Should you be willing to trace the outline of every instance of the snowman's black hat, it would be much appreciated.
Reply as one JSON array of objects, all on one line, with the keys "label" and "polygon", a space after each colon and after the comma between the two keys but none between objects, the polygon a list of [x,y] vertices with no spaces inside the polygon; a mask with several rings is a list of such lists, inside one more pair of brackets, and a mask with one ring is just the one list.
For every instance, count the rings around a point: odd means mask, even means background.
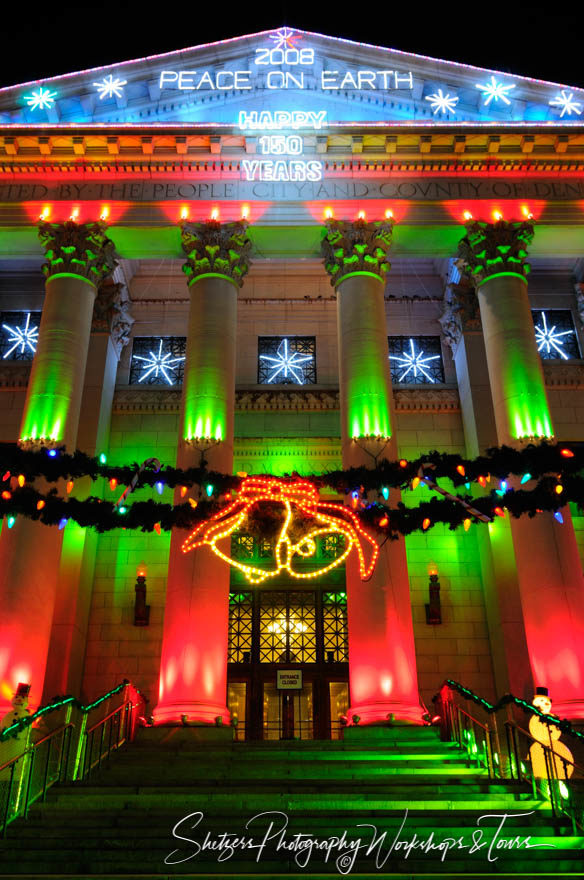
[{"label": "snowman's black hat", "polygon": [[544,696],[549,697],[549,689],[546,687],[536,687],[535,691],[535,695],[538,696]]},{"label": "snowman's black hat", "polygon": [[25,683],[19,683],[15,692],[15,696],[24,697],[28,697],[32,685]]}]

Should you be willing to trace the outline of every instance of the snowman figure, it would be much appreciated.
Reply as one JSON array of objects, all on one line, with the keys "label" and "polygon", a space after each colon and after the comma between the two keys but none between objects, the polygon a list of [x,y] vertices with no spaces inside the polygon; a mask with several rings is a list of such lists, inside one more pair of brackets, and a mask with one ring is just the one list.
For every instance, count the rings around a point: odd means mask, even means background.
[{"label": "snowman figure", "polygon": [[[0,732],[16,723],[29,715],[28,704],[28,698],[31,687],[31,684],[19,683],[11,701],[12,709],[4,715],[0,721]],[[17,741],[24,734],[21,731],[16,737]]]},{"label": "snowman figure", "polygon": [[[573,773],[573,755],[565,744],[560,741],[561,731],[556,725],[548,723],[536,715],[532,715],[529,722],[529,731],[531,735],[537,742],[532,744],[529,751],[534,778],[546,778],[548,774],[548,769],[546,765],[546,754],[543,745],[552,750],[553,757],[548,755],[553,761],[554,766],[549,769],[559,781],[570,777]],[[544,715],[550,714],[552,705],[548,689],[544,687],[537,687],[532,703]]]}]

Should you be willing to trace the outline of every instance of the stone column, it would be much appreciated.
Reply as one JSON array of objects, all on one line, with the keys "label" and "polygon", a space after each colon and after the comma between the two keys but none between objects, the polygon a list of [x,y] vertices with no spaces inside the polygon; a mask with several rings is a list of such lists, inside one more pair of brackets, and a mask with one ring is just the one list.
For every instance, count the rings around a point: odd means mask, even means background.
[{"label": "stone column", "polygon": [[[184,269],[188,279],[190,298],[186,360],[181,402],[180,429],[177,461],[180,468],[198,466],[204,457],[210,469],[230,473],[233,465],[233,435],[235,392],[235,354],[237,310],[237,293],[248,270],[251,245],[243,222],[223,224],[211,221],[204,223],[183,223],[182,242],[187,259]],[[184,554],[181,549],[188,532],[177,530],[172,533],[166,598],[158,705],[154,712],[155,724],[180,724],[183,714],[191,721],[214,723],[217,718],[228,724],[227,693],[228,611],[230,568],[207,548]],[[177,493],[174,503],[184,502]]]},{"label": "stone column", "polygon": [[[500,221],[492,224],[473,221],[467,224],[467,234],[459,244],[459,266],[473,281],[476,286],[481,316],[498,442],[518,447],[524,442],[554,437],[541,362],[537,349],[527,290],[527,250],[535,233],[531,223]],[[549,687],[557,713],[570,718],[584,718],[584,578],[568,507],[562,509],[563,526],[549,513],[511,520],[525,630],[534,684]]]},{"label": "stone column", "polygon": [[[495,695],[500,695],[511,692],[526,699],[532,699],[533,685],[525,633],[515,558],[509,520],[497,517],[488,527],[478,526],[475,531],[479,554],[495,683]],[[467,456],[473,458],[498,443],[478,301],[472,284],[465,278],[461,279],[458,270],[453,265],[444,298],[444,312],[440,320],[446,343],[451,347],[456,371]]]},{"label": "stone column", "polygon": [[[43,697],[43,703],[56,694],[81,694],[81,687],[98,536],[94,529],[81,527],[71,522],[64,530]],[[100,286],[94,303],[77,442],[77,448],[94,457],[108,448],[112,406],[119,360],[122,350],[129,343],[133,319],[129,311],[131,303],[122,270],[120,266]],[[73,497],[84,498],[99,491],[99,485],[88,479],[74,481]]]},{"label": "stone column", "polygon": [[[337,295],[337,309],[342,452],[344,468],[359,466],[372,467],[382,458],[397,458],[397,444],[392,425],[392,398],[384,298],[385,279],[390,267],[388,257],[392,235],[392,222],[369,223],[365,221],[347,222],[327,221],[327,233],[323,243],[325,266]],[[348,557],[346,569],[349,639],[350,717],[359,716],[361,725],[384,721],[392,713],[397,720],[420,723],[422,714],[419,701],[409,582],[404,539],[383,544],[375,570],[367,582],[361,581],[355,557]],[[399,493],[393,492],[390,500],[393,505],[399,500]]]},{"label": "stone column", "polygon": [[[39,237],[46,250],[47,262],[42,266],[47,282],[36,353],[33,361],[21,425],[20,442],[34,448],[41,445],[64,446],[70,451],[75,451],[96,287],[115,266],[113,243],[106,237],[104,223],[79,224],[71,221],[62,224],[41,223]],[[3,527],[0,542],[0,680],[11,688],[21,681],[32,684],[30,704],[33,708],[39,704],[43,689],[53,614],[63,532],[19,516],[12,530]],[[0,699],[7,699],[4,691]]]}]

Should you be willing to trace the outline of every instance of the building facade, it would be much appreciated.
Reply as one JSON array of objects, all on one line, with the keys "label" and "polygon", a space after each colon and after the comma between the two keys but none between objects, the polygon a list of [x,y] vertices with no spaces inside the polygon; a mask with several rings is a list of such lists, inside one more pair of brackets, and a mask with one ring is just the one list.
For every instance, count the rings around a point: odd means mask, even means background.
[{"label": "building facade", "polygon": [[[0,90],[0,302],[2,333],[0,440],[27,448],[78,449],[116,465],[147,462],[242,475],[311,475],[417,457],[433,449],[475,457],[490,447],[553,439],[574,444],[584,441],[584,129],[584,90],[283,28],[273,31]],[[442,680],[453,678],[489,700],[509,692],[530,700],[535,686],[549,686],[557,713],[576,720],[584,717],[584,524],[579,512],[565,507],[561,516],[506,517],[453,530],[442,524],[379,544],[379,558],[366,576],[344,530],[323,532],[308,550],[297,535],[295,564],[282,564],[272,532],[235,528],[219,544],[234,566],[205,546],[183,553],[186,530],[117,529],[100,533],[70,520],[60,528],[19,516],[0,535],[0,679],[5,705],[19,681],[30,682],[32,705],[69,692],[90,701],[127,677],[146,693],[155,723],[236,721],[237,738],[337,738],[344,723],[375,723],[390,717],[419,724]],[[129,500],[228,504],[209,482],[196,488],[138,488]],[[117,500],[122,486],[80,479],[59,494]],[[425,485],[402,492],[404,504],[414,506],[434,495]],[[350,501],[321,491],[320,502]],[[401,495],[394,489],[382,499],[397,505]]]}]

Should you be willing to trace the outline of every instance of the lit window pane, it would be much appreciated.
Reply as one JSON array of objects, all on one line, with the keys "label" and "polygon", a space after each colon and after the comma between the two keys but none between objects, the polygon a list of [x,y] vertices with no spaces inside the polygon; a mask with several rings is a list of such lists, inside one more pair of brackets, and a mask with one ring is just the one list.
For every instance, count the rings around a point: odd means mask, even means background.
[{"label": "lit window pane", "polygon": [[180,385],[183,381],[186,350],[186,337],[134,337],[130,371],[130,384],[154,385],[168,386],[173,385]]},{"label": "lit window pane", "polygon": [[303,385],[316,383],[316,354],[315,337],[287,336],[258,337],[258,384],[292,384]]},{"label": "lit window pane", "polygon": [[542,359],[555,359],[562,360],[577,359],[581,358],[577,335],[574,325],[572,314],[570,310],[546,309],[544,310],[532,310],[532,316],[534,323],[537,346]]},{"label": "lit window pane", "polygon": [[3,360],[29,361],[33,359],[38,341],[38,331],[40,323],[41,312],[16,311],[14,312],[1,312],[0,317],[0,355]]},{"label": "lit window pane", "polygon": [[392,384],[427,384],[444,383],[444,371],[442,357],[440,336],[389,336],[388,341],[389,355]]}]

